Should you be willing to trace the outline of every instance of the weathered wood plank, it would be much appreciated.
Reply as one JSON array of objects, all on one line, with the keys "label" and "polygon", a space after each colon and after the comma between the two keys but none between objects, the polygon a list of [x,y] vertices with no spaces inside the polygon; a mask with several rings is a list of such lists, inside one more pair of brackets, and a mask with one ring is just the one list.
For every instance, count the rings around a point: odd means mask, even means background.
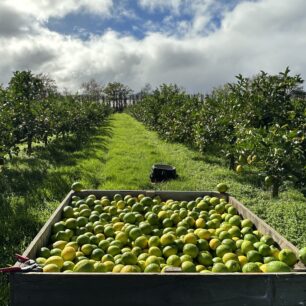
[{"label": "weathered wood plank", "polygon": [[269,235],[278,243],[281,248],[289,248],[295,251],[296,252],[298,252],[298,249],[291,243],[283,237],[275,230],[265,222],[246,207],[240,202],[236,199],[232,197],[230,197],[230,203],[237,209],[239,213],[243,218],[247,218],[251,220],[259,231],[265,234]]},{"label": "weathered wood plank", "polygon": [[76,306],[93,305],[102,305],[123,306],[127,305],[138,306],[153,306],[157,305],[162,306],[176,305],[185,306],[202,306],[206,305],[219,306],[255,305],[270,306],[284,306],[305,305],[306,297],[306,273],[300,274],[277,275],[273,274],[144,274],[65,274],[47,274],[37,273],[32,275],[19,274],[13,275],[13,284],[15,292],[12,302],[12,306],[64,306],[72,305]]},{"label": "weathered wood plank", "polygon": [[[282,249],[285,248],[291,249],[293,251],[298,255],[299,250],[290,242],[282,236],[275,230],[270,226],[263,220],[256,215],[246,207],[243,204],[233,197],[229,197],[229,201],[237,210],[240,215],[244,218],[250,219],[253,223],[259,232],[264,233],[262,234],[270,235],[273,239]],[[298,263],[295,267],[296,271],[306,271],[306,267],[301,263]]]},{"label": "weathered wood plank", "polygon": [[69,192],[68,194],[51,216],[33,240],[23,254],[23,255],[33,259],[36,258],[37,251],[43,246],[46,246],[50,237],[52,225],[60,220],[61,218],[62,211],[65,206],[68,205],[71,200],[71,195],[72,197],[73,192]]}]

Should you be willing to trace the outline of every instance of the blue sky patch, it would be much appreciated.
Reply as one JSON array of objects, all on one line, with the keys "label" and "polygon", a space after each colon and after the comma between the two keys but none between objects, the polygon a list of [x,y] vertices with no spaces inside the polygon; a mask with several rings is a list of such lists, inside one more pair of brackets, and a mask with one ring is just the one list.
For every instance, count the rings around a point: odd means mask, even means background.
[{"label": "blue sky patch", "polygon": [[[51,30],[66,35],[76,36],[84,40],[88,39],[93,35],[100,35],[111,29],[123,35],[131,35],[138,39],[143,39],[147,32],[162,32],[166,34],[178,36],[184,35],[183,25],[189,29],[192,25],[193,19],[196,13],[189,9],[189,4],[183,4],[180,8],[179,12],[174,12],[170,7],[164,6],[153,10],[148,8],[141,7],[137,1],[123,1],[115,0],[111,14],[108,16],[100,16],[96,14],[85,12],[73,12],[62,18],[50,18],[45,25]],[[201,32],[204,35],[217,30],[221,25],[224,10],[233,10],[241,0],[222,0],[215,3],[208,13],[211,14],[209,22]]]},{"label": "blue sky patch", "polygon": [[115,3],[111,16],[98,16],[100,15],[84,12],[74,12],[69,14],[62,18],[50,18],[46,24],[46,25],[50,30],[58,32],[65,35],[76,35],[85,40],[89,38],[91,34],[99,35],[110,29],[120,33],[123,35],[131,35],[139,39],[141,39],[145,37],[146,32],[152,30],[157,31],[158,27],[162,30],[163,21],[170,14],[169,10],[159,11],[153,11],[147,10],[134,3],[135,4],[128,7],[125,5],[116,5]]}]

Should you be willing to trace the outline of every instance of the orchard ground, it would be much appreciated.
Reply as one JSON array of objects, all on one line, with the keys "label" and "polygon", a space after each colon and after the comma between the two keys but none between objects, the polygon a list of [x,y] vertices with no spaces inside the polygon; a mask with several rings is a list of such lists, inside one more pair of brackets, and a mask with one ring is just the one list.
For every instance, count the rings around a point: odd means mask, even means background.
[{"label": "orchard ground", "polygon": [[[302,194],[289,187],[281,193],[279,199],[271,199],[269,191],[264,191],[250,172],[236,173],[227,169],[222,159],[212,155],[202,155],[180,144],[168,143],[160,139],[155,132],[148,131],[145,127],[127,114],[116,114],[111,117],[110,124],[111,129],[102,126],[88,141],[80,143],[77,139],[71,138],[65,141],[55,141],[46,148],[37,147],[32,157],[24,155],[14,159],[1,170],[0,177],[0,267],[14,262],[13,254],[22,253],[41,227],[46,221],[62,199],[68,193],[72,182],[79,181],[87,188],[94,189],[148,189],[171,190],[215,190],[218,183],[223,182],[230,186],[229,192],[253,211],[261,218],[265,220],[280,233],[298,247],[306,246],[306,206],[305,199]],[[152,164],[161,162],[168,163],[176,167],[179,175],[178,179],[166,183],[152,184],[149,179]],[[6,305],[5,298],[8,294],[8,288],[2,276],[0,287],[0,305]]]}]

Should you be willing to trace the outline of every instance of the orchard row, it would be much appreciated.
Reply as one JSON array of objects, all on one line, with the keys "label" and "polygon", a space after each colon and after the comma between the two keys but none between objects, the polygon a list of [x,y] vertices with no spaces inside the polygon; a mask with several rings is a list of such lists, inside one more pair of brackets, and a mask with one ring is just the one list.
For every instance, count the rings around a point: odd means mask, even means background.
[{"label": "orchard row", "polygon": [[101,125],[110,112],[110,108],[104,104],[96,100],[89,100],[85,101],[77,98],[77,95],[66,94],[62,94],[58,92],[55,82],[44,75],[35,75],[28,71],[16,71],[6,88],[0,86],[0,160],[2,164],[5,156],[11,156],[18,153],[21,144],[27,144],[27,151],[30,155],[32,151],[32,146],[34,142],[43,142],[46,146],[51,137],[63,137],[73,134],[80,138],[94,128]]},{"label": "orchard row", "polygon": [[284,72],[277,75],[269,75],[263,72],[252,78],[246,78],[241,75],[237,76],[237,82],[228,84],[215,90],[203,100],[200,96],[191,96],[175,85],[162,85],[151,94],[146,96],[143,100],[130,108],[130,113],[137,119],[143,122],[150,128],[157,131],[164,139],[184,143],[201,151],[210,152],[223,156],[230,168],[240,173],[252,166],[260,176],[257,180],[271,190],[273,196],[278,196],[279,190],[284,183],[289,181],[296,187],[305,192],[306,171],[304,166],[306,157],[306,94],[300,87],[303,82],[299,75],[290,76],[288,67]]}]

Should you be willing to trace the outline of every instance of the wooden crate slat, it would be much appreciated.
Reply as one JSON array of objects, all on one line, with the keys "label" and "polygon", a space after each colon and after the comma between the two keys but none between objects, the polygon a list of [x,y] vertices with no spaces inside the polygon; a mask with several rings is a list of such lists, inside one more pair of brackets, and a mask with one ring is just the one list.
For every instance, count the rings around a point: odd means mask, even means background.
[{"label": "wooden crate slat", "polygon": [[[282,249],[286,248],[291,250],[295,252],[298,257],[299,249],[296,247],[290,242],[281,235],[264,221],[246,207],[243,204],[233,197],[229,197],[229,202],[236,208],[238,212],[242,217],[246,219],[246,218],[251,220],[259,232],[266,235],[270,235],[273,239],[280,247]],[[306,271],[306,267],[300,262],[299,262],[295,265],[294,270],[297,271]]]},{"label": "wooden crate slat", "polygon": [[71,199],[73,193],[71,190],[65,198],[50,217],[49,219],[42,228],[30,244],[23,254],[23,255],[33,259],[35,259],[38,251],[41,247],[46,246],[50,237],[51,233],[52,225],[57,222],[60,221],[63,208],[68,205]]},{"label": "wooden crate slat", "polygon": [[172,274],[97,274],[93,273],[67,274],[63,278],[61,274],[54,274],[43,275],[39,273],[33,275],[31,280],[23,275],[15,275],[14,284],[19,293],[12,299],[12,306],[64,306],[69,305],[80,306],[97,304],[98,305],[126,306],[130,305],[163,306],[176,305],[185,306],[235,306],[239,305],[258,306],[284,306],[303,305],[306,299],[306,274],[290,274],[286,275],[268,274],[183,274],[178,275]]}]

